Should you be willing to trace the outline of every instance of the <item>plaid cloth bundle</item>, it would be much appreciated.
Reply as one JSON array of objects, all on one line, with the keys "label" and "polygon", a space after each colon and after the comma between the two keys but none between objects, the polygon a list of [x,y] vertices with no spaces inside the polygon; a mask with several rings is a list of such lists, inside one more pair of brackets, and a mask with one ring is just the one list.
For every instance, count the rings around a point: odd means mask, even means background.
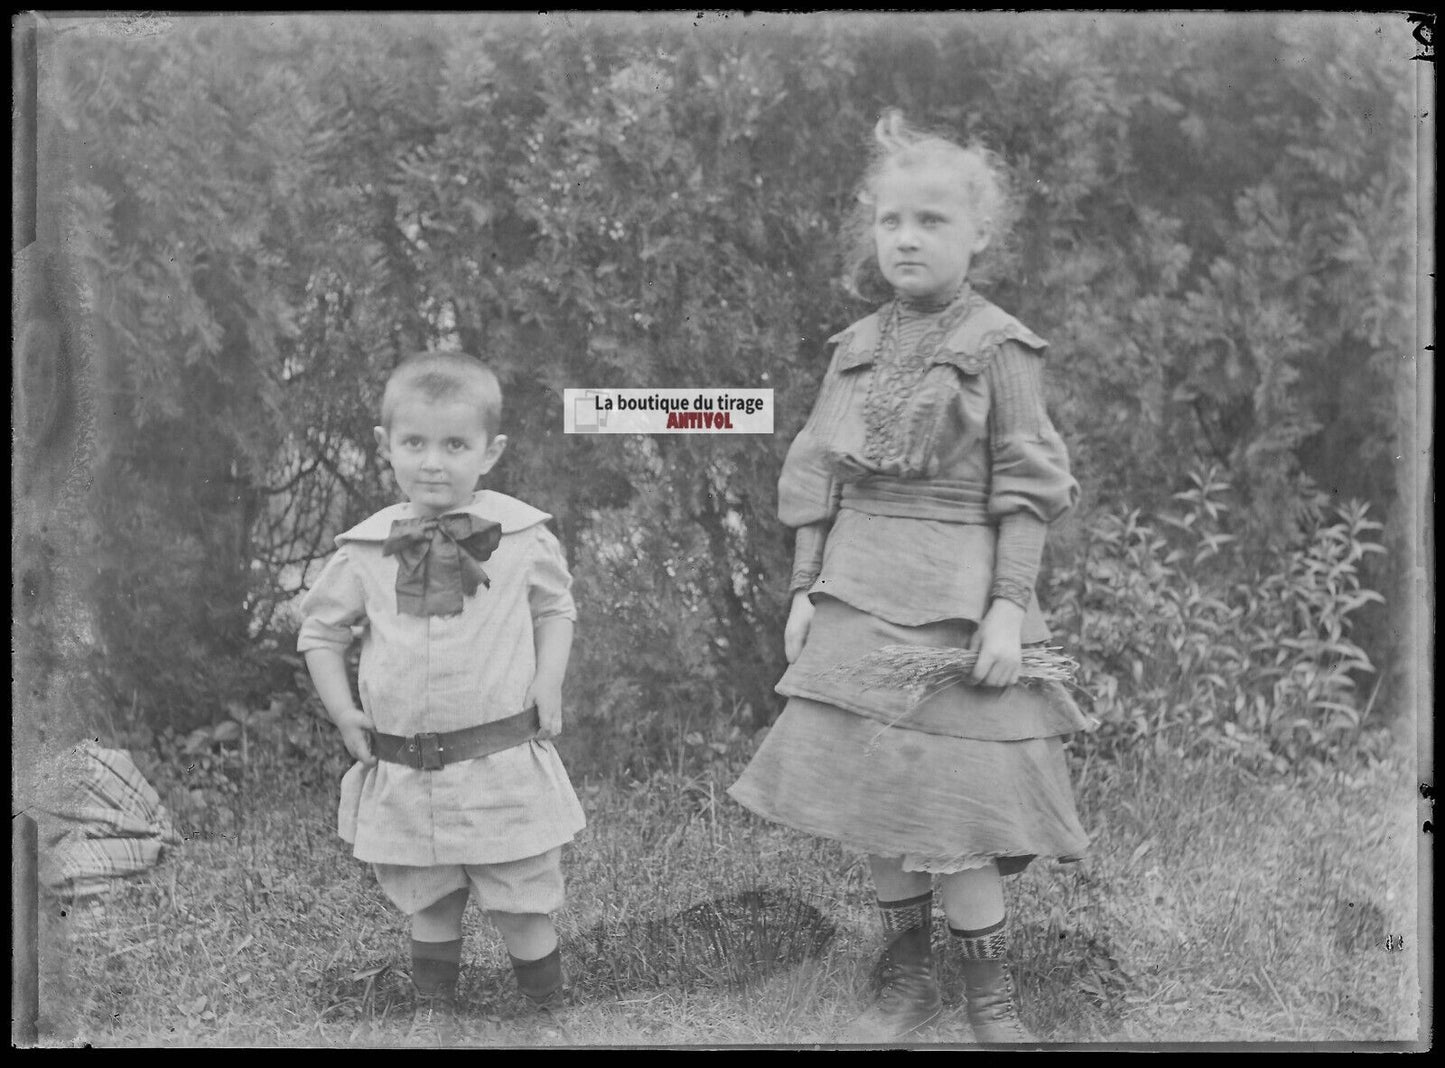
[{"label": "plaid cloth bundle", "polygon": [[124,751],[104,748],[89,740],[76,747],[66,765],[66,774],[72,783],[63,801],[50,813],[59,819],[56,828],[47,835],[39,878],[50,890],[68,897],[84,897],[109,890],[111,879],[141,872],[159,862],[164,847],[178,845],[181,840],[157,794]]}]

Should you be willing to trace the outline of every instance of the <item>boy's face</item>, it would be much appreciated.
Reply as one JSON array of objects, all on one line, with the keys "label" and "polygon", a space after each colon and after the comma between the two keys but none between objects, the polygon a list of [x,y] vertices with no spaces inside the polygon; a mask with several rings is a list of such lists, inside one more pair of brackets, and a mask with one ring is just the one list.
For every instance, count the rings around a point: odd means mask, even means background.
[{"label": "boy's face", "polygon": [[950,296],[966,278],[973,256],[989,244],[985,221],[976,218],[957,186],[957,179],[943,167],[926,164],[907,168],[893,167],[884,173],[876,189],[874,235],[878,262],[884,276],[900,294],[917,300]]},{"label": "boy's face", "polygon": [[422,516],[438,516],[468,502],[480,478],[492,468],[505,450],[506,438],[501,435],[491,437],[476,403],[462,399],[430,401],[424,397],[402,396],[395,408],[390,428],[378,426],[374,430],[381,456],[390,463],[401,489]]}]

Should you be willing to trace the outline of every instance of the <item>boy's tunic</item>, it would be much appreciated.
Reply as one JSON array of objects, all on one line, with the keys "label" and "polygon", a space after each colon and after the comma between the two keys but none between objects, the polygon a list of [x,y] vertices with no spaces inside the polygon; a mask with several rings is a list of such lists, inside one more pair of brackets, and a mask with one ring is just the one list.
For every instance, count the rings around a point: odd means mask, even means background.
[{"label": "boy's tunic", "polygon": [[[333,648],[343,653],[355,639],[352,626],[362,626],[359,680],[361,704],[379,732],[396,735],[453,731],[518,714],[535,673],[534,625],[550,618],[576,619],[568,571],[558,541],[543,524],[549,515],[504,494],[483,490],[458,510],[502,524],[500,545],[482,566],[491,582],[465,598],[463,612],[453,616],[414,616],[397,614],[397,557],[381,555],[393,521],[417,516],[409,502],[382,510],[336,538],[339,548],[304,599],[298,650]],[[343,779],[338,830],[362,861],[419,866],[496,863],[534,856],[567,842],[586,825],[584,815],[556,750],[549,741],[533,742],[430,772],[384,761],[369,769],[356,763]]]}]

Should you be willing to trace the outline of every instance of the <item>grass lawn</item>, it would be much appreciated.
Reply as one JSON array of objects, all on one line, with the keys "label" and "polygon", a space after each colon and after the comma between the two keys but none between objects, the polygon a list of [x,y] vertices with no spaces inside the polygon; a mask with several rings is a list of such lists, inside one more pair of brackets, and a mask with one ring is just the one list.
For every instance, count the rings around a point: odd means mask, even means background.
[{"label": "grass lawn", "polygon": [[[1073,866],[1039,862],[1007,885],[1025,1019],[1044,1041],[1066,1043],[1416,1041],[1420,1032],[1414,779],[1408,766],[1388,761],[1306,780],[1256,776],[1229,764],[1134,752],[1118,762],[1080,756],[1075,765],[1076,789],[1093,852]],[[826,1044],[857,1010],[878,937],[865,865],[836,846],[761,822],[724,796],[737,768],[719,763],[692,776],[666,772],[630,785],[576,777],[591,826],[564,857],[570,903],[557,918],[578,1003],[557,1026],[518,1014],[504,948],[488,921],[469,909],[463,975],[466,1039],[478,1045],[641,1045]],[[277,761],[250,769],[244,807],[180,826],[189,837],[160,866],[94,905],[42,904],[41,1032],[44,1044],[112,1046],[404,1044],[409,1018],[405,920],[392,911],[369,872],[333,834],[338,765],[303,770]],[[914,1044],[969,1042],[957,996],[962,983],[945,947],[942,970],[949,1012]],[[721,915],[698,904],[731,899]]]}]

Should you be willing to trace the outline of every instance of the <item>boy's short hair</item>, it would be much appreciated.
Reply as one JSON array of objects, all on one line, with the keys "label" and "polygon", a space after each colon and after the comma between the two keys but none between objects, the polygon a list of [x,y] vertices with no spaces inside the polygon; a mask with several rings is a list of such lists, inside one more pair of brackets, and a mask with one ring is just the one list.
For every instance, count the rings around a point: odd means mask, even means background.
[{"label": "boy's short hair", "polygon": [[381,407],[382,426],[389,429],[397,406],[404,394],[418,395],[430,402],[459,399],[473,402],[479,410],[490,437],[501,431],[502,395],[500,384],[495,374],[486,364],[464,352],[453,350],[419,352],[407,357],[393,369],[384,390]]}]

